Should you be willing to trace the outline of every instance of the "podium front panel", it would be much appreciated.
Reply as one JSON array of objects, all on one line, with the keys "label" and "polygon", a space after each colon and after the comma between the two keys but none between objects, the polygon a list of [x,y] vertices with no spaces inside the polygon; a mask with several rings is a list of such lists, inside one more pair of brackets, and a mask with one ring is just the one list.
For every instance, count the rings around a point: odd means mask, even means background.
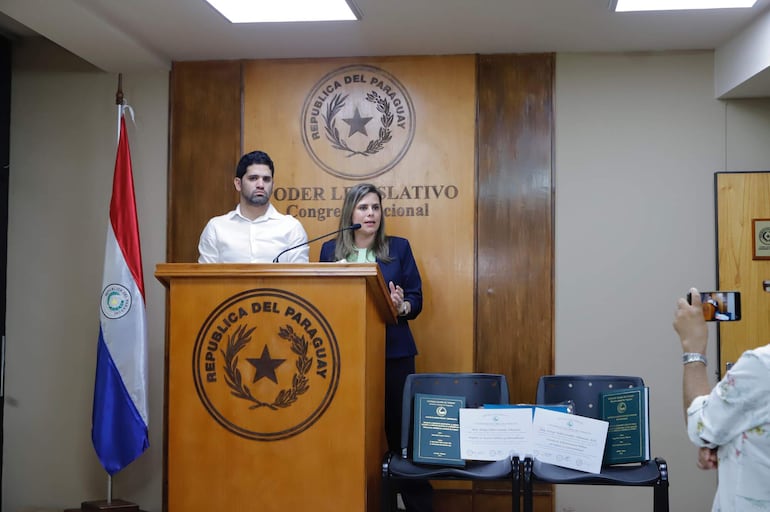
[{"label": "podium front panel", "polygon": [[384,379],[384,324],[362,276],[256,276],[179,276],[169,281],[166,411],[166,499],[168,512],[224,510],[253,510],[282,512],[292,510],[376,510],[378,501],[379,464],[385,448],[383,421]]}]

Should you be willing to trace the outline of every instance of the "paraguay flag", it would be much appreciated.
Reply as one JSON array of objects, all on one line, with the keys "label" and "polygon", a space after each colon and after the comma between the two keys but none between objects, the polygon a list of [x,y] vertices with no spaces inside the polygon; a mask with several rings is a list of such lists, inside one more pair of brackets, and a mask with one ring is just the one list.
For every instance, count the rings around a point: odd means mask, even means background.
[{"label": "paraguay flag", "polygon": [[124,468],[148,448],[147,343],[143,273],[130,153],[122,107],[120,111],[119,138],[108,224],[102,290],[100,305],[100,324],[92,420],[92,439],[95,450],[105,470],[112,475]]}]

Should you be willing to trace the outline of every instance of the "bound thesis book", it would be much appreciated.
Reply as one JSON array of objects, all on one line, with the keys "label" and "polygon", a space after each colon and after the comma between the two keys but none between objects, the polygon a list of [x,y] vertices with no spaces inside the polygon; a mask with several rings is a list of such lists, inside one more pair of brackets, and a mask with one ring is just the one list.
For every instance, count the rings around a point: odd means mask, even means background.
[{"label": "bound thesis book", "polygon": [[414,419],[413,426],[414,430],[413,461],[419,463],[464,466],[466,462],[461,458],[460,449],[460,435],[459,412],[465,405],[465,398],[460,396],[447,396],[416,393],[414,399]]},{"label": "bound thesis book", "polygon": [[609,423],[603,463],[607,465],[640,462],[650,460],[649,413],[649,387],[633,387],[604,392],[600,395],[600,418]]}]

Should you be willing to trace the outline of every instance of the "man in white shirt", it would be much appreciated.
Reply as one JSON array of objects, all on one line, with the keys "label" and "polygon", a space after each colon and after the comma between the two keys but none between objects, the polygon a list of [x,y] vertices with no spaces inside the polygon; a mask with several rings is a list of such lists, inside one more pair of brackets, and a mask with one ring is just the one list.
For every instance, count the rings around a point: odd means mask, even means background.
[{"label": "man in white shirt", "polygon": [[258,263],[271,262],[283,251],[296,246],[300,247],[289,250],[280,256],[279,262],[309,262],[308,237],[301,223],[292,216],[279,213],[269,201],[273,190],[274,164],[270,157],[262,151],[253,151],[242,156],[237,166],[233,185],[240,194],[240,200],[235,210],[223,215],[212,218],[207,224],[199,238],[199,263]]},{"label": "man in white shirt", "polygon": [[674,327],[679,335],[684,354],[683,391],[684,407],[689,438],[699,449],[698,468],[718,470],[718,488],[712,507],[712,512],[770,511],[770,404],[770,344],[744,352],[713,390],[709,383],[705,358],[708,336],[708,331],[703,317],[700,296],[696,289],[691,289],[692,305],[682,298],[678,301]]}]

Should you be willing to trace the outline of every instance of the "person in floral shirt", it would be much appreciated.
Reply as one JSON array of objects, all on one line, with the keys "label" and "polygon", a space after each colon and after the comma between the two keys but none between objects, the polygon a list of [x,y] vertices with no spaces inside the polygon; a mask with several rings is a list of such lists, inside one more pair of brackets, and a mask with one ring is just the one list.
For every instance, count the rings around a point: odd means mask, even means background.
[{"label": "person in floral shirt", "polygon": [[770,511],[770,344],[744,352],[713,390],[709,385],[705,355],[709,333],[703,317],[700,295],[694,287],[691,291],[692,305],[683,298],[679,298],[673,325],[680,338],[683,353],[683,395],[685,416],[689,438],[699,449],[698,468],[718,470],[718,486],[711,512],[727,512]]}]

